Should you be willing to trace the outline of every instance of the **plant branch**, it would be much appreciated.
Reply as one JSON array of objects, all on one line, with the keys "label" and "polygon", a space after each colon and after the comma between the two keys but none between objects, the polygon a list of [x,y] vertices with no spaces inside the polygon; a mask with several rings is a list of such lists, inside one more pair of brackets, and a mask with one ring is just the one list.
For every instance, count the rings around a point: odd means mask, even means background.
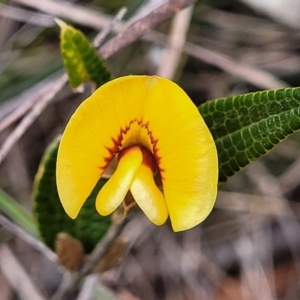
[{"label": "plant branch", "polygon": [[120,50],[133,42],[139,39],[147,32],[151,29],[155,28],[157,25],[170,18],[176,13],[185,8],[195,3],[197,0],[170,0],[172,1],[167,1],[167,3],[154,10],[143,18],[130,26],[125,30],[112,39],[102,47],[99,52],[101,56],[105,59],[113,55]]},{"label": "plant branch", "polygon": [[121,22],[127,11],[127,8],[123,7],[124,8],[121,8],[115,17],[108,23],[106,27],[103,28],[100,32],[94,39],[93,43],[94,47],[99,48],[100,46],[107,37],[113,30],[118,23]]}]

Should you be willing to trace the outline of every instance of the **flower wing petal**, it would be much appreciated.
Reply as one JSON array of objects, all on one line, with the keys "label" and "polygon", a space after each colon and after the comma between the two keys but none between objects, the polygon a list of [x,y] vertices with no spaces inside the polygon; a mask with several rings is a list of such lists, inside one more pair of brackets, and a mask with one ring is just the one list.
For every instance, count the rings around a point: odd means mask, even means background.
[{"label": "flower wing petal", "polygon": [[218,163],[216,147],[210,132],[196,107],[182,89],[174,83],[166,79],[155,77],[149,77],[148,84],[151,88],[145,104],[143,122],[148,124],[148,128],[156,142],[155,147],[155,156],[157,157],[162,179],[164,194],[169,212],[172,225],[174,231],[181,231],[195,226],[204,220],[212,210],[216,198],[218,178]]},{"label": "flower wing petal", "polygon": [[137,172],[134,180],[131,186],[130,190],[134,199],[139,206],[152,223],[153,222],[156,225],[161,225],[165,223],[168,217],[168,211],[164,197],[162,193],[158,188],[154,182],[153,173],[150,167],[142,164]]},{"label": "flower wing petal", "polygon": [[134,179],[136,174],[140,167],[143,159],[143,155],[139,146],[129,148],[124,155],[120,158],[116,171],[102,188],[99,193],[96,199],[96,208],[99,213],[104,216],[110,214],[121,204],[125,197]]},{"label": "flower wing petal", "polygon": [[118,144],[121,133],[132,120],[141,119],[142,111],[142,100],[145,96],[145,88],[141,88],[131,78],[135,76],[128,76],[113,80],[102,86],[91,96],[84,101],[78,108],[71,118],[63,134],[58,153],[57,166],[57,185],[60,198],[63,206],[67,214],[72,218],[76,218],[83,204],[95,186],[109,162],[118,150]]}]

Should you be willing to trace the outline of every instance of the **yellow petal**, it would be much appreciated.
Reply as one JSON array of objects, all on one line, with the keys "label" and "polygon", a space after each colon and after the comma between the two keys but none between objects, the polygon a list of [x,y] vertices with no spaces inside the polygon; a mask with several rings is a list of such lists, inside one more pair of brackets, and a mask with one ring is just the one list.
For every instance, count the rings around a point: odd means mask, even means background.
[{"label": "yellow petal", "polygon": [[142,111],[142,103],[141,99],[144,99],[146,93],[145,88],[140,88],[132,76],[113,80],[102,86],[90,97],[83,102],[72,116],[63,134],[58,153],[57,166],[57,185],[60,198],[63,206],[67,214],[72,218],[76,218],[83,204],[93,189],[109,163],[119,149],[120,138],[123,132],[132,121],[141,119]]},{"label": "yellow petal", "polygon": [[148,128],[153,137],[156,142],[155,147],[155,156],[157,157],[162,179],[164,194],[169,212],[172,225],[174,231],[179,231],[191,228],[202,222],[208,216],[212,209],[216,199],[218,176],[218,164],[216,147],[210,132],[196,107],[182,89],[174,83],[166,79],[156,77],[148,78],[148,84],[151,88],[145,102],[143,122],[148,124]]},{"label": "yellow petal", "polygon": [[110,214],[121,204],[125,197],[132,183],[135,176],[141,165],[143,158],[142,152],[140,147],[136,146],[125,150],[126,152],[120,157],[118,165],[116,170],[112,176],[108,181],[102,188],[99,193],[96,199],[96,208],[99,213],[104,216]]},{"label": "yellow petal", "polygon": [[167,219],[168,215],[168,211],[165,200],[163,195],[154,182],[153,173],[150,167],[144,164],[142,164],[138,170],[134,180],[130,188],[132,194],[134,199],[139,206],[152,223],[153,222],[156,225],[161,225],[165,223]]},{"label": "yellow petal", "polygon": [[[114,155],[122,146],[121,138],[126,134],[126,147],[139,141],[144,146],[154,153],[161,172],[164,194],[174,231],[179,231],[193,227],[205,219],[210,212],[215,202],[217,188],[218,172],[217,154],[214,142],[211,135],[197,109],[182,89],[175,84],[168,80],[153,76],[128,76],[111,81],[100,88],[80,106],[71,119],[62,138],[58,154],[57,173],[57,182],[60,198],[67,213],[72,217],[76,217],[81,207],[102,174],[105,168]],[[139,133],[137,124],[141,125],[144,129]],[[150,139],[153,145],[150,150],[148,145]],[[132,137],[129,129],[131,125],[135,126],[132,130]]]}]

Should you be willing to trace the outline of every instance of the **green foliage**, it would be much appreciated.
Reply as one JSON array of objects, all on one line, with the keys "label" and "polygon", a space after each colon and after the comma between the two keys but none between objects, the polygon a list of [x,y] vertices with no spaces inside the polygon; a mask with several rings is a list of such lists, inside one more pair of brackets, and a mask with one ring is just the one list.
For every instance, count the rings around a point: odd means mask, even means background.
[{"label": "green foliage", "polygon": [[31,216],[13,199],[2,190],[0,188],[0,211],[2,212],[18,224],[25,230],[29,233],[35,236],[37,236],[37,229]]},{"label": "green foliage", "polygon": [[254,160],[262,156],[287,136],[300,129],[300,88],[287,88],[281,89],[252,93],[210,101],[199,106],[199,110],[210,130],[216,143],[219,160],[219,181],[225,181],[230,176],[237,172]]},{"label": "green foliage", "polygon": [[79,216],[74,220],[67,216],[60,202],[56,185],[56,163],[59,141],[55,140],[46,150],[35,179],[34,192],[34,211],[41,237],[50,248],[54,249],[55,242],[57,234],[61,232],[67,233],[81,241],[87,254],[91,251],[99,240],[104,236],[111,223],[111,217],[103,217],[98,214],[95,208],[95,199],[99,190],[105,183],[107,179],[100,179],[97,185],[80,211]]},{"label": "green foliage", "polygon": [[69,77],[70,85],[75,88],[87,81],[91,81],[95,83],[97,88],[111,79],[111,75],[109,71],[95,49],[82,32],[68,25],[60,20],[56,21],[61,28],[60,41],[61,52],[64,65]]}]

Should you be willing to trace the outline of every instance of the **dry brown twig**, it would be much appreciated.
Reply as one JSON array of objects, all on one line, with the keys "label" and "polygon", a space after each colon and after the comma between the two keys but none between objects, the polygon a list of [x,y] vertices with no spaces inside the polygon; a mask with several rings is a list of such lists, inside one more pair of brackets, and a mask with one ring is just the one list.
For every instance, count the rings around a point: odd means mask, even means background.
[{"label": "dry brown twig", "polygon": [[195,3],[197,0],[173,0],[166,3],[153,11],[146,16],[142,19],[136,22],[130,26],[125,30],[112,39],[107,43],[100,49],[99,54],[105,59],[111,56],[133,42],[139,39],[149,31],[149,30],[154,28],[162,22],[172,17],[176,13],[185,8]]}]

